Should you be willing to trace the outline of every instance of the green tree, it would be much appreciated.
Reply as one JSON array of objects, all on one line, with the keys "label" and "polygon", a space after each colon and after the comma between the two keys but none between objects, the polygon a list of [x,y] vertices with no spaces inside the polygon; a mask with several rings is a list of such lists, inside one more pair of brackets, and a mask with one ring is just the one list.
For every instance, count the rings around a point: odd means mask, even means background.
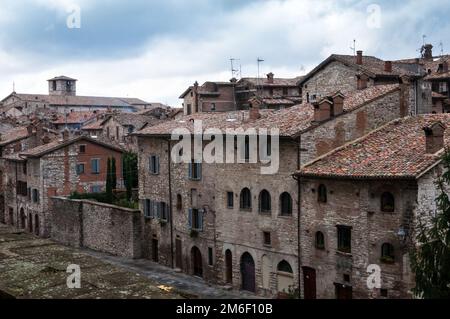
[{"label": "green tree", "polygon": [[437,208],[436,215],[428,221],[418,220],[417,235],[418,245],[413,250],[411,254],[411,265],[416,277],[416,285],[413,291],[417,296],[427,299],[450,299],[450,201],[446,191],[450,185],[450,151],[448,148],[442,157],[443,173],[438,179],[436,183],[439,195],[436,199]]},{"label": "green tree", "polygon": [[123,154],[123,171],[124,181],[126,189],[127,199],[131,201],[132,195],[132,189],[138,186],[138,163],[137,154],[131,152],[127,152]]},{"label": "green tree", "polygon": [[113,190],[117,188],[117,183],[116,166],[116,162],[115,157],[112,157],[111,160],[111,187]]}]

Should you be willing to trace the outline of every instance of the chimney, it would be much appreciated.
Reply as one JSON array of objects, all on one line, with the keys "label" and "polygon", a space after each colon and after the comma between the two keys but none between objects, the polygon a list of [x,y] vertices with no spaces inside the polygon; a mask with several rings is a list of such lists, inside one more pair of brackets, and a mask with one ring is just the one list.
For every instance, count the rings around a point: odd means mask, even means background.
[{"label": "chimney", "polygon": [[443,66],[443,72],[447,72],[449,71],[448,67],[448,63],[445,59],[442,64]]},{"label": "chimney", "polygon": [[46,133],[42,138],[42,144],[48,144],[50,142],[50,138]]},{"label": "chimney", "polygon": [[259,110],[261,102],[256,98],[254,98],[250,100],[250,103],[251,107],[249,111],[249,116],[250,120],[256,120],[260,118],[261,116]]},{"label": "chimney", "polygon": [[430,44],[424,44],[426,45],[422,46],[421,53],[422,51],[422,58],[426,59],[427,60],[431,60],[433,59],[433,55],[432,50],[433,46]]},{"label": "chimney", "polygon": [[31,135],[33,132],[33,125],[31,124],[30,123],[27,127],[27,131],[28,135]]},{"label": "chimney", "polygon": [[361,65],[363,64],[363,59],[362,54],[363,56],[363,51],[359,50],[357,52],[356,60],[356,64]]},{"label": "chimney", "polygon": [[319,102],[313,104],[314,108],[314,121],[319,122],[325,121],[330,119],[331,115],[331,111],[333,104],[333,102],[326,98],[324,99],[323,99]]},{"label": "chimney", "polygon": [[67,141],[69,138],[69,131],[66,127],[66,129],[64,129],[62,133],[63,141]]},{"label": "chimney", "polygon": [[237,80],[234,76],[231,80],[230,78],[230,82],[233,83],[237,83]]},{"label": "chimney", "polygon": [[267,82],[271,84],[275,83],[274,82],[274,74],[271,72],[267,74]]},{"label": "chimney", "polygon": [[343,108],[345,96],[339,91],[332,96],[333,105],[331,111],[331,116],[337,116],[343,113]]},{"label": "chimney", "polygon": [[443,148],[444,148],[444,133],[446,128],[441,122],[437,122],[429,126],[423,128],[425,132],[425,143],[426,153],[429,154],[434,154]]},{"label": "chimney", "polygon": [[367,88],[368,82],[368,76],[364,74],[359,74],[361,75],[357,75],[357,90],[362,90]]},{"label": "chimney", "polygon": [[384,67],[384,71],[386,72],[390,72],[388,73],[392,72],[392,61],[385,61]]}]

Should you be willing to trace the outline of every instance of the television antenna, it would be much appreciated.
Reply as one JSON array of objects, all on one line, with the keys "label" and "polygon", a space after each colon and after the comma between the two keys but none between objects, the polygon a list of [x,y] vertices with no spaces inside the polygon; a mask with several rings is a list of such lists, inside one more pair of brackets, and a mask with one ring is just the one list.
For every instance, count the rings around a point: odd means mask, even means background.
[{"label": "television antenna", "polygon": [[257,93],[258,91],[259,90],[261,85],[260,80],[260,65],[263,61],[264,63],[264,59],[263,59],[259,57],[257,59]]},{"label": "television antenna", "polygon": [[439,44],[441,56],[445,55],[444,54],[443,43],[441,40]]},{"label": "television antenna", "polygon": [[356,54],[356,41],[354,38],[353,43],[353,47],[350,47],[350,48],[353,52],[354,57]]},{"label": "television antenna", "polygon": [[236,69],[234,64],[236,61],[240,61],[240,59],[230,58],[231,70],[231,77],[234,78],[240,78],[242,75],[241,69],[241,65],[239,63],[239,69]]}]

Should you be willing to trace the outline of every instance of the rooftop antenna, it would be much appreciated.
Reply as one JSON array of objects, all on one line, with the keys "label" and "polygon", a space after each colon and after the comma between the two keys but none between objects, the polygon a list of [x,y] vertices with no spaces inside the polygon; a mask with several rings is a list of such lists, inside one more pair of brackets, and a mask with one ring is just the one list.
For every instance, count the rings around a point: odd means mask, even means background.
[{"label": "rooftop antenna", "polygon": [[257,94],[258,92],[258,91],[260,87],[260,64],[265,61],[262,58],[258,57],[257,60]]},{"label": "rooftop antenna", "polygon": [[350,48],[353,52],[354,57],[356,54],[356,41],[354,38],[353,43],[353,47],[350,47]]},{"label": "rooftop antenna", "polygon": [[424,35],[422,35],[423,43],[424,46],[425,44],[425,42],[427,37],[424,33]]},{"label": "rooftop antenna", "polygon": [[13,92],[15,92],[15,82],[13,80]]},{"label": "rooftop antenna", "polygon": [[441,40],[439,44],[440,48],[441,58],[444,54],[443,45],[443,43]]},{"label": "rooftop antenna", "polygon": [[231,76],[232,78],[237,77],[238,77],[238,74],[239,70],[235,69],[234,64],[235,61],[240,61],[239,59],[231,58],[230,57],[231,71]]}]

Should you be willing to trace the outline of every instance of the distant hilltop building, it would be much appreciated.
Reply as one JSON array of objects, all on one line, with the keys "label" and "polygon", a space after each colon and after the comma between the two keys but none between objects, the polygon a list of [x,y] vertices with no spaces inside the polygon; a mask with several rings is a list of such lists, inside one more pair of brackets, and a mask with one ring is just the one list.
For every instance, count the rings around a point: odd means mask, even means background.
[{"label": "distant hilltop building", "polygon": [[84,111],[110,111],[117,110],[123,112],[134,112],[146,109],[159,108],[167,108],[167,106],[160,103],[150,103],[137,98],[106,97],[88,96],[78,96],[76,93],[76,79],[65,76],[59,76],[48,80],[49,95],[39,94],[28,94],[18,93],[14,91],[0,102],[3,111],[16,116],[19,114],[28,115],[37,112],[55,111],[61,113]]}]

